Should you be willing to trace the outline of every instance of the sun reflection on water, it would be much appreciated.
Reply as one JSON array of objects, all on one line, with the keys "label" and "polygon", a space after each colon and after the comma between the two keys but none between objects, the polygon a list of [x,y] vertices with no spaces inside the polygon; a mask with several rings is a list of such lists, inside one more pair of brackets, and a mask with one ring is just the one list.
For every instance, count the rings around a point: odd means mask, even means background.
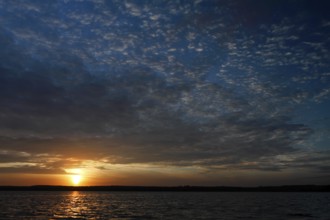
[{"label": "sun reflection on water", "polygon": [[28,191],[24,192],[8,191],[2,191],[0,194],[0,219],[49,219],[53,220],[64,219],[175,219],[219,219],[219,215],[223,219],[234,220],[251,218],[249,219],[312,219],[330,219],[330,214],[326,205],[329,200],[329,196],[323,193],[286,193],[278,194],[268,193],[264,194],[258,193],[241,193],[221,192],[217,193],[211,192],[200,193],[190,192],[181,193],[147,192],[88,192],[82,191],[76,192],[52,191],[54,192],[40,191]]},{"label": "sun reflection on water", "polygon": [[89,212],[86,201],[85,200],[85,196],[81,193],[78,191],[74,191],[67,195],[67,196],[65,200],[61,202],[60,206],[58,207],[60,212],[61,213],[56,214],[56,212],[53,219],[72,219],[70,218],[79,219],[84,219],[84,218]]}]

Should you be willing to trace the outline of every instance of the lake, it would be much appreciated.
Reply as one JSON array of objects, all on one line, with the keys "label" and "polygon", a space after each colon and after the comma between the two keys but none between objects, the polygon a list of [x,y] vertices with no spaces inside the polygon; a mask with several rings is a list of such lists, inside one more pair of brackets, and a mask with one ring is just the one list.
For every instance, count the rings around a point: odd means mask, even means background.
[{"label": "lake", "polygon": [[234,220],[241,219],[266,220],[311,220],[315,219],[326,220],[330,220],[330,193],[314,193],[302,192],[298,193],[288,192],[91,192],[79,191],[67,192],[63,191],[59,192],[51,191],[0,191],[0,219],[115,219],[119,220],[138,219],[214,219]]}]

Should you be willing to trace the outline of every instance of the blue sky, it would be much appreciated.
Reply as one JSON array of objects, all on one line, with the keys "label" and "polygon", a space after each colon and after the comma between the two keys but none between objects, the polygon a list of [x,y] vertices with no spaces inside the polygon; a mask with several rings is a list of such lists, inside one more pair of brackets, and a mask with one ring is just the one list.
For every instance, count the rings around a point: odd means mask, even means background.
[{"label": "blue sky", "polygon": [[[65,175],[72,169],[92,170],[108,177],[102,180],[102,184],[129,183],[130,169],[134,169],[134,176],[146,176],[146,181],[137,184],[159,183],[153,179],[161,177],[164,184],[195,184],[216,185],[241,183],[252,184],[290,184],[309,183],[322,184],[329,183],[330,155],[329,147],[330,77],[330,17],[328,11],[330,4],[326,1],[257,1],[214,1],[210,0],[182,1],[120,1],[86,0],[31,1],[19,0],[10,1],[0,0],[0,58],[0,175],[29,174]],[[113,169],[118,166],[122,172],[121,181],[115,182],[113,177],[121,173]]]}]

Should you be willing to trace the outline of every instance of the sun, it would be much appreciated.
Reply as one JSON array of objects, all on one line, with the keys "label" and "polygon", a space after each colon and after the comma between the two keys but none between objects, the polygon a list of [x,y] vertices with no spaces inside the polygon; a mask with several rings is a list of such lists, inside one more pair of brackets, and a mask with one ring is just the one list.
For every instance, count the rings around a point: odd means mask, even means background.
[{"label": "sun", "polygon": [[71,176],[71,180],[74,185],[79,185],[79,184],[81,180],[81,175],[75,174]]},{"label": "sun", "polygon": [[69,169],[70,168],[66,169],[65,168],[65,172],[68,174],[67,177],[70,178],[71,184],[75,186],[77,186],[81,184],[82,179],[85,179],[83,173],[84,175],[83,170],[82,170],[78,168],[71,168]]}]

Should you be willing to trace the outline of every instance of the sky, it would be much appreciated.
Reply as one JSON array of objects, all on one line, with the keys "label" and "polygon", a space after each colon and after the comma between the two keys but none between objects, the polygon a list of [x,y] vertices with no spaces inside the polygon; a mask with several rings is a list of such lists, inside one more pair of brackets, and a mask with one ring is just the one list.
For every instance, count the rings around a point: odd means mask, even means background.
[{"label": "sky", "polygon": [[[129,1],[125,0],[10,0],[0,0],[0,185],[69,185],[73,184],[88,185],[221,185],[244,186],[302,184],[330,184],[330,2],[325,0],[182,0],[178,1],[156,0]],[[76,183],[69,180],[75,176]]]}]

